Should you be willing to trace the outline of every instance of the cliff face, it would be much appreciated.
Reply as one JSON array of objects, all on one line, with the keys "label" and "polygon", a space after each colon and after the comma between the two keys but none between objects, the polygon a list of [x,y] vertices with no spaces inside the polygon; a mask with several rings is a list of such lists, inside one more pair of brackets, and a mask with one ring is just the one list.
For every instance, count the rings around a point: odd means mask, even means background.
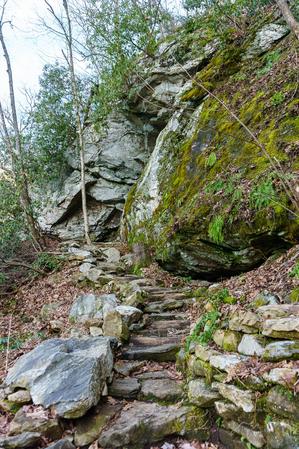
[{"label": "cliff face", "polygon": [[[131,79],[131,87],[126,100],[125,112],[115,111],[108,117],[105,129],[100,134],[90,127],[86,129],[86,178],[91,231],[95,240],[109,239],[119,228],[122,215],[121,236],[132,245],[142,245],[151,255],[168,269],[182,275],[213,277],[241,272],[257,266],[275,251],[288,248],[298,241],[299,219],[283,186],[287,182],[295,193],[298,186],[299,99],[296,60],[296,42],[282,23],[274,19],[257,25],[244,36],[234,37],[226,44],[207,38],[201,30],[181,29],[160,44],[154,58],[141,59]],[[56,193],[42,220],[43,227],[65,239],[83,237],[78,159],[70,152],[69,163],[72,171],[62,190]],[[254,142],[251,133],[258,137],[259,145]],[[232,115],[237,115],[242,124]]]},{"label": "cliff face", "polygon": [[[168,88],[168,110],[169,120],[158,136],[154,150],[140,178],[131,190],[126,203],[122,224],[122,235],[131,244],[143,244],[167,269],[182,275],[215,277],[251,269],[277,250],[288,248],[298,240],[299,221],[283,185],[283,179],[287,179],[293,191],[298,190],[298,151],[299,135],[297,73],[294,49],[297,44],[284,25],[278,22],[260,24],[245,37],[234,39],[226,45],[201,39],[200,34],[183,32],[159,51],[158,60],[164,73],[187,74],[186,83],[179,84],[180,90]],[[150,101],[154,101],[156,89],[151,83],[156,70],[150,67],[144,76]],[[171,65],[163,65],[164,50],[172,57]],[[258,137],[260,145],[255,144],[250,132]],[[233,117],[232,112],[241,120],[241,124]],[[196,58],[191,52],[196,47]],[[164,113],[163,109],[158,112],[158,117]]]}]

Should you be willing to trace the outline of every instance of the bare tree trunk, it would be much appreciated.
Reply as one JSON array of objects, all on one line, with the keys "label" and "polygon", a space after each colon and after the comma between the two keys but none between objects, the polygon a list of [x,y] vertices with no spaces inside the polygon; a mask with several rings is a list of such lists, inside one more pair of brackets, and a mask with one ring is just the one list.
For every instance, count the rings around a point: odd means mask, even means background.
[{"label": "bare tree trunk", "polygon": [[292,13],[287,1],[288,0],[276,0],[276,2],[285,20],[298,39],[299,41],[299,22],[297,21]]},{"label": "bare tree trunk", "polygon": [[82,207],[84,223],[84,229],[85,237],[87,244],[91,244],[91,241],[89,233],[89,223],[87,207],[87,200],[85,180],[85,145],[83,133],[83,124],[81,118],[81,114],[80,101],[75,71],[73,52],[73,44],[72,29],[67,0],[63,0],[63,4],[67,19],[67,33],[65,36],[68,48],[68,58],[66,58],[69,66],[71,78],[72,90],[74,103],[75,107],[77,130],[79,146],[80,156],[81,178]]},{"label": "bare tree trunk", "polygon": [[0,116],[6,145],[11,157],[17,185],[20,190],[20,194],[21,204],[24,211],[28,227],[35,246],[41,250],[41,246],[39,240],[41,236],[32,213],[32,206],[28,186],[28,180],[24,166],[23,155],[23,151],[19,127],[16,106],[14,88],[12,69],[9,54],[6,45],[3,33],[3,21],[6,2],[2,8],[0,24],[0,40],[6,62],[6,66],[7,70],[9,87],[11,113],[14,135],[14,142],[11,141],[7,127],[3,110],[2,105],[0,105]]}]

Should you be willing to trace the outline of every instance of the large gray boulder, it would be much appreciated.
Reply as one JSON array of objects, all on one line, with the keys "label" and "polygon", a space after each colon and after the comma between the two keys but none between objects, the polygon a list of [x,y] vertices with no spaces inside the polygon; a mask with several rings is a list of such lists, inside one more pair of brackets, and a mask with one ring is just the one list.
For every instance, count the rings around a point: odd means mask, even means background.
[{"label": "large gray boulder", "polygon": [[113,365],[113,353],[111,347],[115,343],[113,339],[105,337],[77,339],[52,339],[46,341],[27,354],[23,355],[9,371],[5,383],[14,389],[21,388],[27,388],[30,392],[34,404],[41,405],[46,408],[50,407],[54,409],[58,416],[66,418],[75,418],[83,416],[89,408],[97,404],[107,381],[111,380]]},{"label": "large gray boulder", "polygon": [[105,294],[100,296],[92,294],[82,294],[77,297],[74,302],[70,310],[69,319],[74,322],[85,322],[92,319],[95,320],[102,321],[104,317],[104,313],[111,309],[114,309],[118,304],[117,297],[113,294]]}]

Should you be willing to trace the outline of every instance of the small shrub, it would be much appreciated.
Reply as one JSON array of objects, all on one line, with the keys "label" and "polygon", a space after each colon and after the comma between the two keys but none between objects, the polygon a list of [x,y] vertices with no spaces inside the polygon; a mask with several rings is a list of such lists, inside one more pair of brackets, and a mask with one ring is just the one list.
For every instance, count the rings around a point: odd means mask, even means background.
[{"label": "small shrub", "polygon": [[267,54],[264,58],[265,63],[263,67],[257,70],[257,73],[258,77],[261,77],[265,75],[270,72],[274,65],[275,64],[279,61],[281,55],[278,49]]},{"label": "small shrub", "polygon": [[220,317],[220,313],[217,311],[211,311],[204,314],[197,323],[192,333],[186,340],[186,348],[189,352],[191,342],[193,341],[203,345],[207,345],[211,341],[212,337],[218,326],[218,321]]},{"label": "small shrub", "polygon": [[224,219],[222,216],[218,215],[212,221],[209,226],[208,233],[209,236],[211,240],[218,244],[222,242],[223,242],[224,238],[223,233]]},{"label": "small shrub", "polygon": [[0,286],[3,285],[6,281],[6,277],[4,273],[0,272]]},{"label": "small shrub", "polygon": [[299,278],[299,261],[297,261],[295,265],[294,265],[292,269],[289,273],[289,276],[295,278]]},{"label": "small shrub", "polygon": [[285,95],[281,92],[277,92],[271,96],[271,101],[274,106],[277,106],[281,104],[285,99]]},{"label": "small shrub", "polygon": [[207,184],[207,186],[205,188],[205,192],[213,194],[218,192],[224,188],[225,184],[223,180],[217,180]]},{"label": "small shrub", "polygon": [[57,256],[48,253],[42,252],[43,253],[39,253],[36,259],[32,265],[33,267],[34,268],[45,271],[57,271],[61,266],[62,262],[61,258],[60,260]]}]

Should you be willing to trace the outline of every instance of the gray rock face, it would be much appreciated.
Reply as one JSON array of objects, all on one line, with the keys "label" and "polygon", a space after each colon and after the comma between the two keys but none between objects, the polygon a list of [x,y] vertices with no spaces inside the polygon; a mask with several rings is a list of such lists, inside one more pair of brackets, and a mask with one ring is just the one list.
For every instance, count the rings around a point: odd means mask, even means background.
[{"label": "gray rock face", "polygon": [[118,448],[127,449],[136,449],[143,448],[146,444],[161,440],[164,436],[175,435],[182,435],[191,434],[196,435],[199,439],[207,437],[207,433],[205,425],[205,413],[199,409],[195,411],[190,407],[163,406],[153,403],[135,402],[132,407],[122,412],[112,425],[101,434],[99,438],[99,444],[106,449],[114,449]]},{"label": "gray rock face", "polygon": [[28,448],[37,447],[41,441],[41,436],[39,433],[33,432],[26,432],[16,436],[0,437],[0,447],[6,449],[23,449]]},{"label": "gray rock face", "polygon": [[[108,117],[106,129],[99,134],[90,126],[85,131],[85,143],[86,185],[89,202],[90,231],[98,238],[105,238],[118,227],[123,205],[127,194],[131,186],[137,179],[142,170],[150,152],[150,145],[146,140],[141,120],[136,117],[131,117],[118,113],[113,113]],[[42,227],[64,239],[79,238],[84,235],[82,221],[80,176],[78,155],[70,151],[68,161],[70,165],[74,170],[64,182],[63,191],[55,192],[48,207],[44,211],[40,220]]]},{"label": "gray rock face", "polygon": [[29,390],[34,404],[41,405],[46,408],[52,407],[58,415],[67,418],[75,418],[84,415],[86,411],[98,402],[107,380],[111,378],[113,366],[112,339],[103,337],[82,339],[56,339],[48,340],[38,346],[34,350],[20,358],[8,374],[5,383],[13,388],[21,387]]},{"label": "gray rock face", "polygon": [[206,407],[213,406],[215,401],[219,400],[221,397],[215,385],[209,386],[206,383],[204,379],[197,379],[191,381],[188,386],[188,395],[190,402],[195,404],[201,407]]},{"label": "gray rock face", "polygon": [[285,35],[289,33],[289,28],[284,25],[272,23],[266,25],[259,31],[257,33],[254,41],[248,50],[244,58],[245,59],[249,59],[264,53],[269,50],[270,50],[273,44],[284,37]]},{"label": "gray rock face", "polygon": [[115,308],[118,304],[117,297],[113,294],[109,294],[105,295],[97,296],[93,294],[84,294],[77,297],[72,305],[69,317],[70,320],[76,322],[85,322],[91,319],[97,319],[100,321],[102,321],[104,317],[104,313],[111,309]]},{"label": "gray rock face", "polygon": [[299,359],[299,341],[275,341],[275,342],[268,344],[265,348],[262,358],[267,361],[277,361],[287,359]]}]

